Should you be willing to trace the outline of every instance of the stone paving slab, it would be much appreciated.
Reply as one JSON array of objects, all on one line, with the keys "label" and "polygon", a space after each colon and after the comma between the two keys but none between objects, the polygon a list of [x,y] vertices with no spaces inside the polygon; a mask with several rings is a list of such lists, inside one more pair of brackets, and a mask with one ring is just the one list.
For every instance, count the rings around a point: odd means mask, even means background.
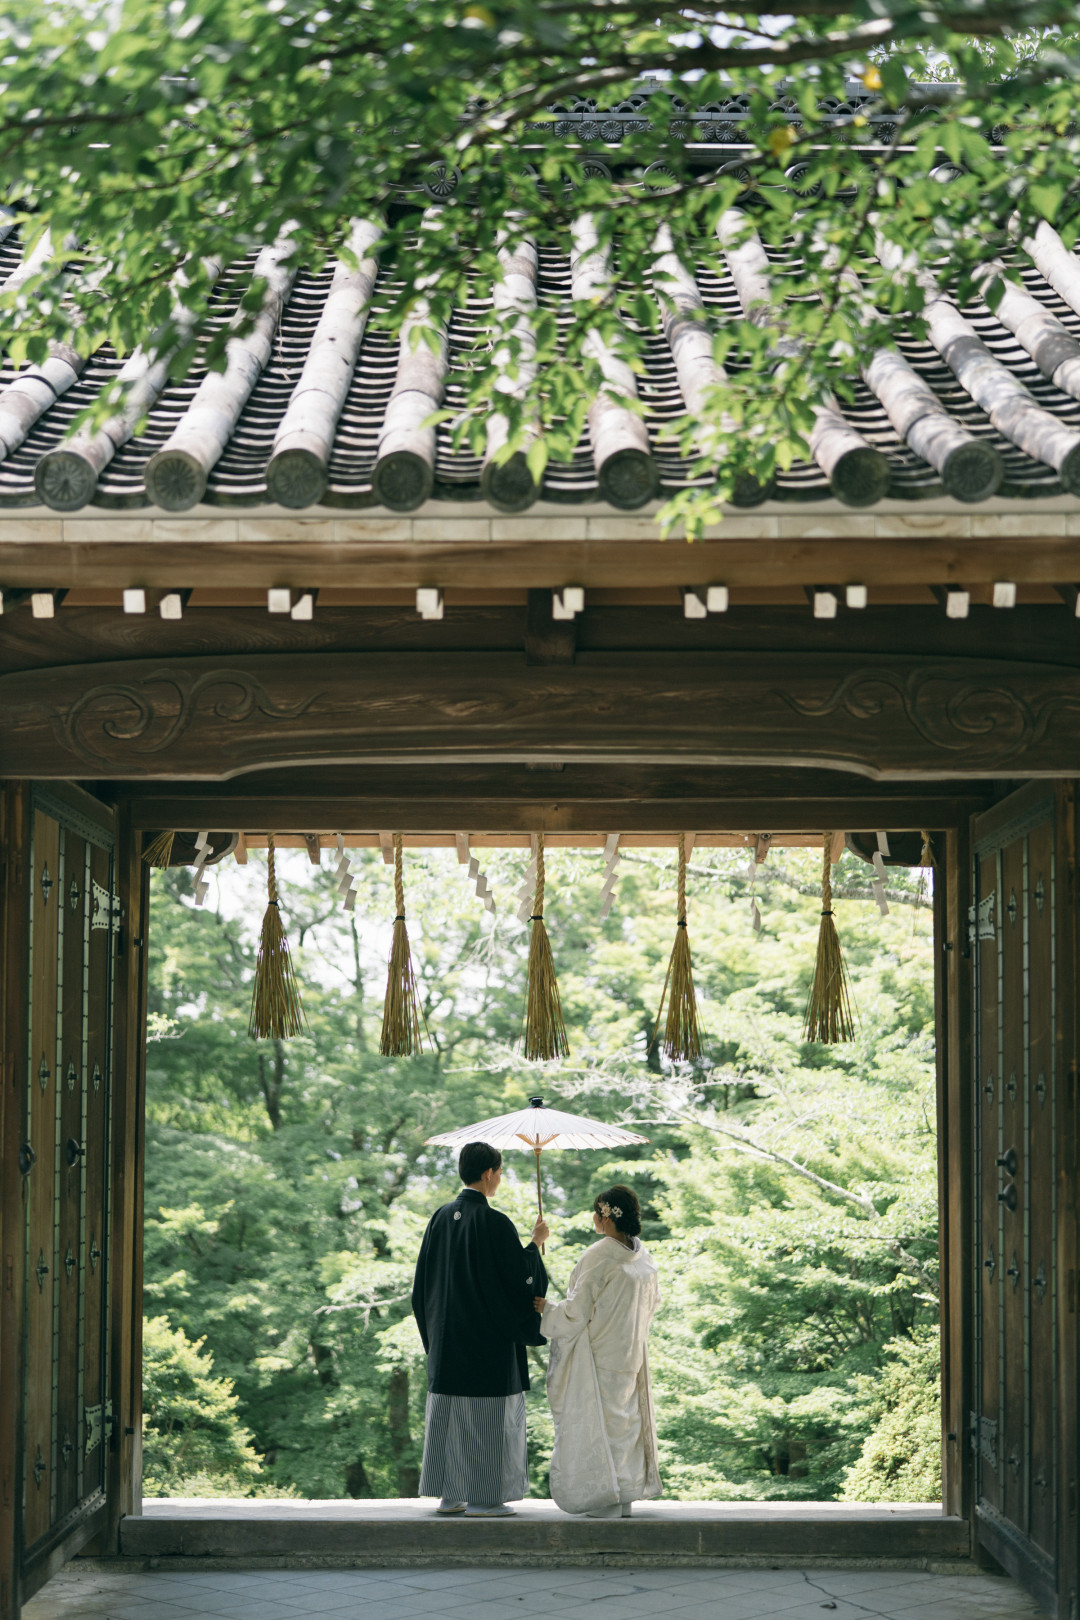
[{"label": "stone paving slab", "polygon": [[974,1571],[958,1578],[906,1570],[674,1570],[664,1579],[655,1571],[596,1569],[506,1571],[489,1569],[312,1571],[151,1573],[97,1569],[78,1559],[57,1575],[23,1609],[24,1620],[289,1620],[412,1620],[435,1614],[503,1620],[542,1614],[564,1620],[831,1620],[1040,1620],[1041,1610],[1008,1578]]}]

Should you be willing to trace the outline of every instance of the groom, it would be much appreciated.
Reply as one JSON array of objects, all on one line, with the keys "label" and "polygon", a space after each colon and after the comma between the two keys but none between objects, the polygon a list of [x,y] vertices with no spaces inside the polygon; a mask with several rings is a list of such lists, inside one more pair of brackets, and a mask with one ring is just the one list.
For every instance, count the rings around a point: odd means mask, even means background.
[{"label": "groom", "polygon": [[547,1277],[538,1247],[550,1235],[542,1217],[535,1223],[530,1244],[524,1248],[510,1219],[489,1206],[502,1178],[502,1153],[484,1142],[465,1144],[457,1164],[464,1186],[456,1201],[435,1211],[426,1230],[416,1268],[411,1302],[428,1359],[429,1388],[420,1495],[441,1497],[438,1513],[505,1517],[515,1512],[505,1502],[522,1498],[528,1490],[524,1391],[529,1389],[526,1346],[545,1344],[533,1299],[546,1291]]}]

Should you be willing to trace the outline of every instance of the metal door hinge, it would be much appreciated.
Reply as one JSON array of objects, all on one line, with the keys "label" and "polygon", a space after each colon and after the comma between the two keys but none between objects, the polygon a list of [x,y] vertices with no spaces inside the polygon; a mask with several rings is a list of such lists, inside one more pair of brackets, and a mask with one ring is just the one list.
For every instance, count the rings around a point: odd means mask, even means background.
[{"label": "metal door hinge", "polygon": [[971,942],[996,939],[995,914],[995,893],[991,892],[976,905],[970,906],[968,910],[969,930],[969,939]]},{"label": "metal door hinge", "polygon": [[85,1452],[88,1456],[101,1441],[103,1428],[103,1407],[99,1404],[85,1408],[84,1419],[86,1428],[85,1445]]},{"label": "metal door hinge", "polygon": [[90,900],[92,929],[111,929],[115,933],[119,931],[122,919],[121,907],[119,897],[111,893],[95,880],[92,880]]}]

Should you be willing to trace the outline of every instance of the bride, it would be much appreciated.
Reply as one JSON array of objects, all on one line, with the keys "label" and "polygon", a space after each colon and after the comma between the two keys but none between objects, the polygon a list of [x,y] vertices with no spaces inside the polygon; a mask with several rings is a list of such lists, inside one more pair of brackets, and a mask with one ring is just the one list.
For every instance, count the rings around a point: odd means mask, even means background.
[{"label": "bride", "polygon": [[618,1184],[595,1199],[593,1221],[600,1238],[585,1253],[571,1275],[568,1296],[561,1304],[538,1298],[535,1303],[542,1316],[542,1332],[551,1344],[547,1388],[555,1425],[555,1441],[550,1470],[551,1496],[562,1510],[605,1519],[630,1516],[632,1501],[661,1495],[646,1344],[649,1326],[659,1302],[657,1267],[640,1241],[640,1205],[631,1188]]}]

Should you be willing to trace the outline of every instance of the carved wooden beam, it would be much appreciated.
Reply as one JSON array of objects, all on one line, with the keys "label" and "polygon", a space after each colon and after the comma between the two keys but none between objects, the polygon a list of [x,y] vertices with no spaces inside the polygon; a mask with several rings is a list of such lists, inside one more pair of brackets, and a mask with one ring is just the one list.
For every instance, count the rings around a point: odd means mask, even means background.
[{"label": "carved wooden beam", "polygon": [[11,777],[229,779],[263,767],[375,762],[587,761],[809,766],[853,771],[871,779],[1060,775],[1080,758],[1080,669],[1054,664],[862,654],[656,652],[582,653],[574,666],[525,667],[519,653],[325,653],[132,661],[16,672],[0,678],[0,769]]}]

